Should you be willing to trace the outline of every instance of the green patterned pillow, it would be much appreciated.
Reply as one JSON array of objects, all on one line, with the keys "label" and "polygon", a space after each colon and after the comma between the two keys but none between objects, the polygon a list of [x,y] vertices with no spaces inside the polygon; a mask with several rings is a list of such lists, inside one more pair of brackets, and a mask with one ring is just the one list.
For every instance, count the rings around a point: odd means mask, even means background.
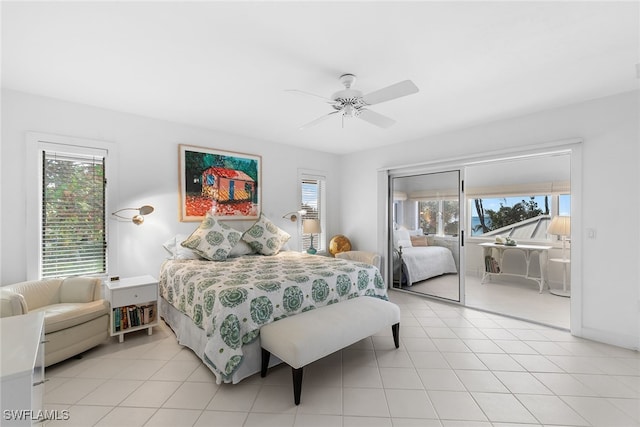
[{"label": "green patterned pillow", "polygon": [[224,261],[227,257],[232,249],[240,240],[242,233],[234,229],[227,225],[216,220],[213,215],[207,213],[205,218],[197,229],[185,240],[181,244],[182,247],[188,248],[202,257],[214,261]]},{"label": "green patterned pillow", "polygon": [[261,213],[260,217],[257,222],[242,235],[242,239],[250,245],[255,251],[264,255],[274,255],[278,254],[282,247],[291,237],[289,234],[278,227],[268,219]]}]

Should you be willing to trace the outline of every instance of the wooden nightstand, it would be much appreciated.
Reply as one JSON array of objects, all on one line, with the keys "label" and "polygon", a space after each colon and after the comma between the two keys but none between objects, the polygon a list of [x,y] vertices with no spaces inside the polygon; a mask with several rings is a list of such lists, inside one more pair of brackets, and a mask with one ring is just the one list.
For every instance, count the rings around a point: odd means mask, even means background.
[{"label": "wooden nightstand", "polygon": [[148,334],[152,336],[152,327],[158,325],[158,281],[150,275],[119,279],[118,281],[106,281],[106,297],[111,306],[110,319],[110,336],[119,336],[119,342],[123,342],[125,333],[148,328]]}]

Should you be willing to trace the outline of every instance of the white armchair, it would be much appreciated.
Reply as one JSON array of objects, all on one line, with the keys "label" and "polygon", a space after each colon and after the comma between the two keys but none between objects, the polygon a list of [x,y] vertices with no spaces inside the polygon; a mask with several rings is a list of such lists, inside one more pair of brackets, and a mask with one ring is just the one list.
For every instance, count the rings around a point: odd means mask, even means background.
[{"label": "white armchair", "polygon": [[109,303],[101,297],[102,282],[99,278],[85,277],[71,277],[66,279],[56,278],[28,281],[0,287],[0,318],[40,311],[45,313],[45,365],[46,367],[83,352],[104,342],[109,336]]},{"label": "white armchair", "polygon": [[381,258],[377,253],[364,251],[348,251],[344,252],[336,253],[335,257],[338,258],[351,260],[366,263],[374,266],[380,270],[380,266]]}]

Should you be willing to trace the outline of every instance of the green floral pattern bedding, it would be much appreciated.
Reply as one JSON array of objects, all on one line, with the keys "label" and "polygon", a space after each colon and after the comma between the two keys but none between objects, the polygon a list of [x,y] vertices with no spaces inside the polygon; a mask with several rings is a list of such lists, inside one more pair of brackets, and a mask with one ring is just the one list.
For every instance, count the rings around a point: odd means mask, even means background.
[{"label": "green floral pattern bedding", "polygon": [[162,264],[159,283],[160,294],[165,300],[192,319],[196,325],[206,332],[208,339],[203,360],[208,363],[224,382],[230,381],[232,375],[243,360],[242,346],[255,340],[259,334],[259,328],[264,324],[322,306],[365,295],[388,299],[386,286],[378,270],[372,265],[345,260],[292,252],[283,252],[273,256],[249,255],[236,258],[229,258],[223,262],[214,262],[203,260],[167,260]]}]

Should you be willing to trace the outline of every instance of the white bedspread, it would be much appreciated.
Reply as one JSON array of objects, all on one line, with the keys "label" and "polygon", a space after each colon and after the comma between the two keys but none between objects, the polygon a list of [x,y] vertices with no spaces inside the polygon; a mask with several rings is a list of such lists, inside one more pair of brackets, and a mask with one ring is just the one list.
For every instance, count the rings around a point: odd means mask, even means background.
[{"label": "white bedspread", "polygon": [[437,246],[421,246],[419,247],[402,247],[402,257],[406,268],[405,272],[407,275],[407,285],[409,285],[433,277],[448,273],[457,273],[457,269],[451,252],[448,248]]}]

